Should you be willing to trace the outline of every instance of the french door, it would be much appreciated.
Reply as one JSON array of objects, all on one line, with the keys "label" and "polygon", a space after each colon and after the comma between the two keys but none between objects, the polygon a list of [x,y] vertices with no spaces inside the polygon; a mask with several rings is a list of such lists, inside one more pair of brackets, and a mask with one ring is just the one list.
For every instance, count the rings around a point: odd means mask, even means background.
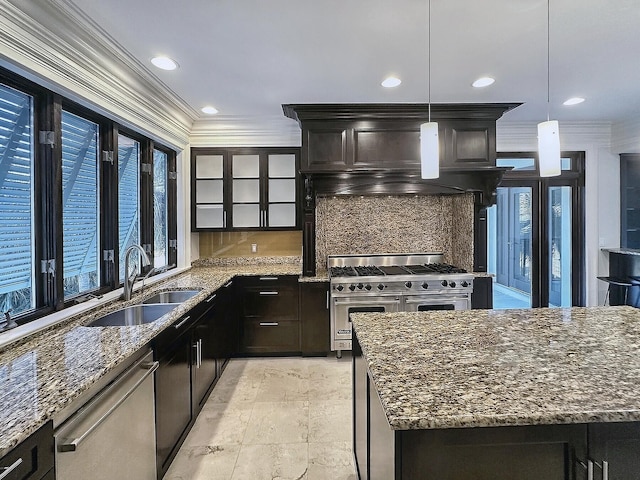
[{"label": "french door", "polygon": [[497,190],[496,204],[487,209],[487,249],[488,271],[494,274],[494,308],[565,307],[584,304],[584,268],[583,160],[583,155],[576,154],[563,159],[563,173],[560,177],[540,178],[534,169],[535,159],[531,158],[532,167],[520,170],[516,167],[524,158],[517,158],[515,170],[507,173]]}]

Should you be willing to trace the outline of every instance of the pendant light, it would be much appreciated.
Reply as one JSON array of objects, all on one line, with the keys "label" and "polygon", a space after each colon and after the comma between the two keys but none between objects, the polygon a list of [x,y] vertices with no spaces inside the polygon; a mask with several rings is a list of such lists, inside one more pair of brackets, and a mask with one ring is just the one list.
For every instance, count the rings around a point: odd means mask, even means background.
[{"label": "pendant light", "polygon": [[547,0],[547,121],[538,124],[538,159],[540,176],[546,177],[561,175],[560,139],[559,141],[559,125],[557,120],[549,120],[550,100],[550,0]]},{"label": "pendant light", "polygon": [[421,176],[422,179],[431,179],[439,177],[439,153],[438,122],[431,122],[431,77],[430,79],[431,66],[431,0],[428,3],[428,123],[424,123],[420,125],[420,144]]}]

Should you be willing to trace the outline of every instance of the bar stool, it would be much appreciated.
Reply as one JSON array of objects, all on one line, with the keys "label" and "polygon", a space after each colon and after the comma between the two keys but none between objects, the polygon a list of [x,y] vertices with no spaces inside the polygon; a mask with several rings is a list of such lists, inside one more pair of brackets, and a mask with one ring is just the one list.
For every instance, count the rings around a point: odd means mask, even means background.
[{"label": "bar stool", "polygon": [[640,278],[638,278],[638,283],[632,283],[631,279],[625,279],[617,277],[603,276],[598,276],[597,279],[608,283],[607,291],[605,296],[604,305],[608,304],[606,303],[608,298],[610,302],[610,293],[611,285],[615,285],[617,286],[624,287],[624,301],[623,305],[627,305],[627,299],[629,287],[636,285],[640,285]]}]

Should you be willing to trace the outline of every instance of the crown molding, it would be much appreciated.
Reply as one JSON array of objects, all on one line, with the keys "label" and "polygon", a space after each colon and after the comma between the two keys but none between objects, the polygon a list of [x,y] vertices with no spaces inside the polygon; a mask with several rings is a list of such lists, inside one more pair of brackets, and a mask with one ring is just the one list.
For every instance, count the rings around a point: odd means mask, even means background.
[{"label": "crown molding", "polygon": [[640,153],[640,118],[614,124],[612,131],[612,151],[615,153]]},{"label": "crown molding", "polygon": [[[610,147],[612,134],[612,124],[608,122],[564,122],[560,121],[560,141],[563,150],[584,149],[588,147]],[[496,138],[498,151],[508,151],[537,150],[537,122],[505,122],[497,121],[497,127]]]},{"label": "crown molding", "polygon": [[214,117],[195,121],[192,126],[190,141],[191,146],[300,146],[302,137],[300,129],[296,122],[281,116],[265,116],[259,117],[245,116],[217,115]]},{"label": "crown molding", "polygon": [[90,19],[70,0],[49,0],[45,2],[26,2],[22,0],[3,1],[3,12],[0,18],[0,57],[6,67],[81,104],[88,106],[125,125],[140,130],[157,140],[181,149],[187,144],[192,122],[198,115],[187,104],[133,57],[98,25]]}]

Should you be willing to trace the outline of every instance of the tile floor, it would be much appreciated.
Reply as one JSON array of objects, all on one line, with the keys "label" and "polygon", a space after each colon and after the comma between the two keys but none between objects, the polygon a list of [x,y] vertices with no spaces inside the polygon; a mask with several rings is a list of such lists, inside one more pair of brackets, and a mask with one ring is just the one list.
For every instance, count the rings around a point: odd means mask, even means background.
[{"label": "tile floor", "polygon": [[324,358],[304,358],[300,357],[233,359],[228,365],[163,480],[355,480],[351,442],[351,358],[346,355],[338,361],[335,356]]}]

